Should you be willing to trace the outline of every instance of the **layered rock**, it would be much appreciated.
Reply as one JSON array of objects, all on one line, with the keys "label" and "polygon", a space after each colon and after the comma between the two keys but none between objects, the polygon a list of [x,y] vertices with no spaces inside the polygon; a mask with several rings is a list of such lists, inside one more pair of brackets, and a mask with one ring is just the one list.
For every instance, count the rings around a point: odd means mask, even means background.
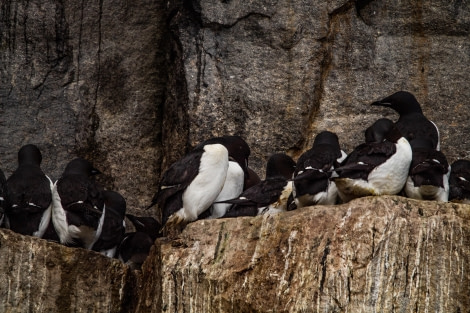
[{"label": "layered rock", "polygon": [[406,312],[467,312],[470,305],[468,290],[470,283],[470,205],[411,200],[396,196],[362,198],[339,206],[316,206],[271,216],[250,217],[199,221],[189,224],[177,240],[160,239],[156,242],[141,272],[132,272],[125,264],[86,250],[69,248],[39,239],[19,235],[6,230],[0,230],[0,309],[7,312],[161,312]]},{"label": "layered rock", "polygon": [[[468,293],[470,266],[470,207],[466,205],[446,204],[428,201],[417,201],[395,196],[362,198],[340,206],[317,206],[271,216],[203,221],[189,224],[178,241],[162,242],[151,258],[161,260],[161,268],[153,260],[144,268],[143,277],[153,284],[147,284],[146,294],[152,289],[155,298],[146,297],[147,306],[142,304],[138,312],[145,312],[153,306],[152,312],[403,312],[466,312],[470,304]],[[161,275],[160,284],[155,278]]]},{"label": "layered rock", "polygon": [[108,312],[133,312],[133,293],[137,284],[137,276],[126,266],[117,260],[113,260],[94,252],[76,248],[70,248],[33,237],[20,235],[4,229],[0,229],[0,303],[0,312],[7,312]]}]

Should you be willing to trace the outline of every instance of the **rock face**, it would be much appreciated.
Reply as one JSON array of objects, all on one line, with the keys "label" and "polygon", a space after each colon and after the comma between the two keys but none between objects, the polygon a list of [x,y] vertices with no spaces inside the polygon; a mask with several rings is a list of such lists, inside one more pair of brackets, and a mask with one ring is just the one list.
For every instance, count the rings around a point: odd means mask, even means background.
[{"label": "rock face", "polygon": [[137,278],[128,267],[117,260],[112,260],[99,254],[81,249],[73,249],[32,237],[19,235],[7,230],[1,229],[0,234],[0,305],[1,312],[113,312],[131,312],[133,300],[132,296],[137,283]]},{"label": "rock face", "polygon": [[58,179],[68,162],[77,156],[88,157],[104,174],[100,179],[107,188],[121,192],[126,198],[130,207],[142,207],[148,204],[150,194],[156,187],[156,178],[160,170],[161,126],[160,106],[162,102],[165,84],[165,50],[161,48],[164,25],[163,4],[159,1],[140,1],[129,3],[125,1],[104,2],[100,1],[2,1],[0,19],[0,61],[1,65],[0,86],[0,152],[1,168],[9,175],[16,166],[17,151],[23,144],[32,143],[38,145],[43,154],[43,170],[54,179]]},{"label": "rock face", "polygon": [[341,206],[316,206],[268,217],[226,219],[194,222],[187,227],[178,241],[163,242],[152,257],[161,259],[161,268],[156,270],[145,267],[143,273],[144,278],[154,282],[155,276],[161,275],[161,284],[154,284],[155,295],[161,291],[161,298],[153,298],[154,312],[408,312],[467,312],[470,305],[468,290],[470,282],[470,252],[468,248],[470,241],[470,207],[466,205],[446,204],[410,200],[399,197],[371,197],[362,198]]},{"label": "rock face", "polygon": [[85,250],[68,248],[42,240],[15,234],[7,230],[0,230],[0,300],[0,311],[13,312],[155,312],[407,312],[467,312],[470,305],[468,290],[470,283],[470,205],[411,200],[397,196],[359,198],[347,204],[335,206],[316,206],[271,216],[197,221],[188,225],[178,240],[158,239],[140,274],[119,262]]},{"label": "rock face", "polygon": [[135,214],[147,205],[154,193],[162,170],[184,154],[190,147],[211,136],[233,134],[243,135],[252,147],[251,166],[262,176],[266,160],[270,153],[287,151],[294,157],[309,148],[316,133],[325,129],[337,132],[345,150],[350,151],[363,137],[362,131],[377,118],[384,115],[396,119],[395,113],[368,105],[372,102],[402,88],[413,92],[421,103],[424,111],[440,127],[443,150],[451,160],[470,157],[470,139],[463,135],[469,132],[467,103],[470,96],[468,65],[470,61],[470,7],[467,1],[320,1],[220,1],[216,0],[136,1],[25,1],[7,0],[0,5],[0,141],[0,164],[8,176],[16,165],[16,153],[23,143],[36,143],[43,151],[45,172],[57,180],[68,161],[77,156],[87,157],[105,174],[100,178],[106,188],[122,192]]},{"label": "rock face", "polygon": [[[154,194],[161,172],[192,146],[211,136],[236,134],[244,136],[252,148],[251,166],[263,177],[265,162],[270,153],[286,151],[295,157],[310,147],[316,134],[325,129],[336,132],[347,152],[362,140],[364,129],[382,115],[396,120],[397,114],[368,104],[401,89],[414,92],[426,115],[440,127],[442,149],[449,159],[470,158],[469,113],[467,105],[470,94],[470,5],[468,1],[424,0],[237,1],[231,0],[115,1],[4,0],[0,6],[0,166],[8,177],[16,166],[16,153],[23,144],[36,143],[43,153],[43,169],[56,180],[68,161],[79,155],[88,158],[104,173],[100,179],[105,187],[124,194],[131,214],[154,214],[142,211]],[[74,250],[0,230],[0,312],[61,311],[130,312],[192,311],[272,312],[325,311],[329,312],[412,311],[468,312],[469,260],[469,210],[467,206],[410,201],[397,197],[361,199],[342,206],[309,208],[268,218],[204,221],[191,224],[177,241],[157,243],[140,276],[119,263],[79,249]],[[93,269],[87,277],[82,269]]]},{"label": "rock face", "polygon": [[256,1],[252,2],[203,0],[184,6],[175,4],[171,20],[174,35],[179,41],[187,88],[189,117],[189,136],[191,144],[199,141],[211,134],[238,133],[246,137],[253,149],[253,163],[259,169],[263,167],[267,154],[279,151],[288,151],[294,156],[310,147],[316,134],[325,129],[336,132],[348,152],[362,140],[364,129],[383,115],[396,120],[397,116],[391,111],[370,107],[371,102],[400,90],[412,91],[422,105],[425,114],[440,127],[443,150],[451,161],[459,157],[469,158],[470,138],[460,136],[468,133],[466,104],[470,95],[468,84],[470,76],[467,66],[470,61],[470,5],[461,1],[343,1]]}]

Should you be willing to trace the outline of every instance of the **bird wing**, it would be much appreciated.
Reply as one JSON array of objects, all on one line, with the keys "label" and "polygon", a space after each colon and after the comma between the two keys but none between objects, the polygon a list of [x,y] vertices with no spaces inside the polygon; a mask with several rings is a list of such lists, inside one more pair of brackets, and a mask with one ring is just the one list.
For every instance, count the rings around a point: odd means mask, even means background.
[{"label": "bird wing", "polygon": [[377,143],[373,142],[369,143],[364,143],[356,147],[340,165],[340,166],[334,169],[338,172],[340,177],[359,178],[367,179],[368,175],[374,168],[383,163],[392,155],[396,152],[396,147],[394,143],[387,141]]}]

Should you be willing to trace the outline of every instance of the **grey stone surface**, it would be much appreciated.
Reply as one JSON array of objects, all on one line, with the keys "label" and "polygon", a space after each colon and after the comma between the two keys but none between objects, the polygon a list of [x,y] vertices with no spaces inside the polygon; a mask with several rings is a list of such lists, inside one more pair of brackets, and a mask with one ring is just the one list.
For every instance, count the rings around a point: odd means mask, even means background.
[{"label": "grey stone surface", "polygon": [[0,29],[0,62],[1,66],[0,97],[0,164],[8,176],[16,166],[16,154],[20,147],[29,142],[39,146],[43,154],[43,170],[54,179],[58,178],[68,162],[77,156],[87,157],[105,174],[99,178],[106,188],[122,192],[131,208],[142,208],[148,204],[160,169],[161,123],[160,109],[166,83],[165,64],[165,51],[162,47],[165,22],[163,4],[158,1],[70,1],[3,1],[1,6]]},{"label": "grey stone surface", "polygon": [[407,90],[413,92],[422,105],[425,114],[441,128],[442,148],[452,162],[457,158],[468,158],[470,154],[466,109],[470,92],[468,87],[470,48],[470,8],[467,2],[456,1],[331,1],[323,2],[287,1],[258,1],[247,4],[236,1],[193,1],[175,14],[173,19],[177,27],[176,37],[180,40],[187,85],[189,112],[189,137],[192,144],[212,135],[227,133],[237,133],[246,137],[253,150],[253,164],[261,172],[268,154],[279,151],[289,151],[294,157],[309,148],[316,134],[325,129],[337,132],[345,149],[349,151],[362,140],[364,129],[379,117],[385,116],[396,119],[396,114],[385,109],[371,108],[368,104],[398,90]]}]

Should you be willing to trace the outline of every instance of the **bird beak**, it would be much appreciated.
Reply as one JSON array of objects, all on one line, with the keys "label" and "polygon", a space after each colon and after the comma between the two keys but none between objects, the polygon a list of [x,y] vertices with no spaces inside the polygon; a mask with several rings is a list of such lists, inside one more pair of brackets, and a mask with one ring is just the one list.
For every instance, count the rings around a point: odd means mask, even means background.
[{"label": "bird beak", "polygon": [[101,174],[101,171],[97,170],[99,169],[94,168],[91,170],[91,174],[92,176],[96,175]]},{"label": "bird beak", "polygon": [[390,102],[386,102],[386,101],[381,100],[379,101],[374,102],[370,105],[375,106],[383,106],[387,107],[391,106],[391,103]]}]

